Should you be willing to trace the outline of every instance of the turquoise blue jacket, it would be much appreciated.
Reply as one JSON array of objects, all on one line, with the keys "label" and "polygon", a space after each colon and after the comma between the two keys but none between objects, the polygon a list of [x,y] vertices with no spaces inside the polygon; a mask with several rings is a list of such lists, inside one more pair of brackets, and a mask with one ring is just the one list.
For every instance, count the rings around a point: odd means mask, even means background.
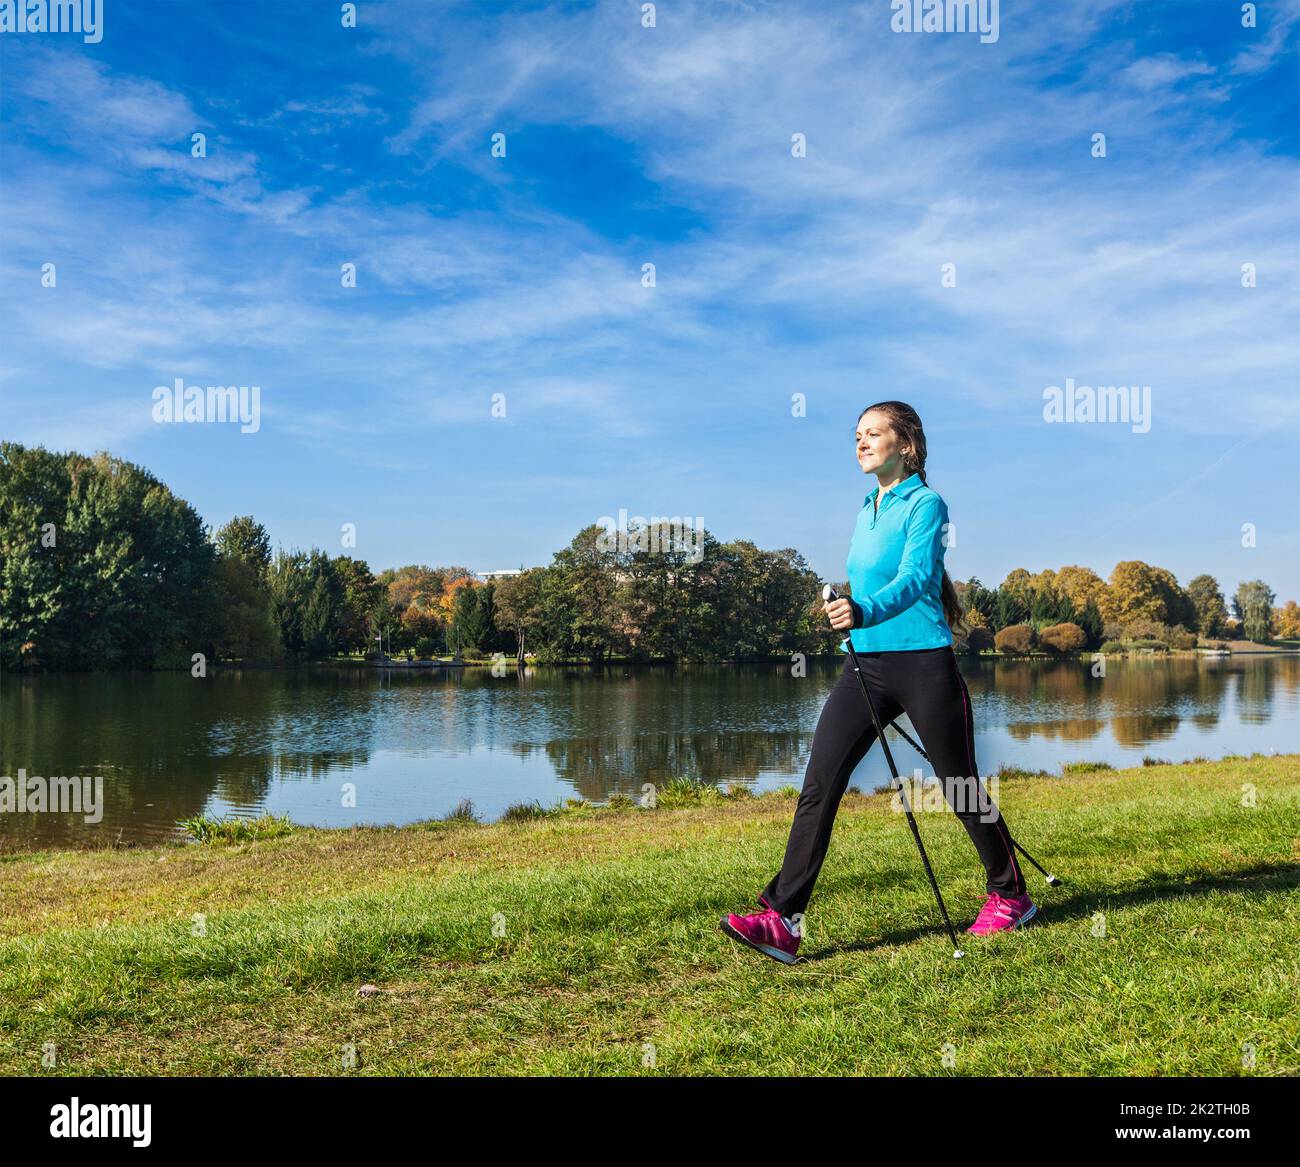
[{"label": "turquoise blue jacket", "polygon": [[948,513],[944,500],[915,473],[885,492],[877,515],[872,491],[859,512],[847,559],[847,576],[856,610],[850,637],[858,652],[899,651],[942,647],[954,643],[940,601]]}]

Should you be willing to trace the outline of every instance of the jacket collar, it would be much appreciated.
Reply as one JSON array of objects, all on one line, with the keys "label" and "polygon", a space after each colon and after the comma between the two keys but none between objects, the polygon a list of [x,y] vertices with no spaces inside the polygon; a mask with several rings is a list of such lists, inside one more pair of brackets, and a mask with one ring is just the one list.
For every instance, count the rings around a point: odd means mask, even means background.
[{"label": "jacket collar", "polygon": [[[892,495],[897,495],[905,499],[924,485],[918,473],[914,473],[893,486],[882,498],[882,503]],[[870,506],[879,489],[878,485],[877,488],[868,494],[864,500],[864,505]]]}]

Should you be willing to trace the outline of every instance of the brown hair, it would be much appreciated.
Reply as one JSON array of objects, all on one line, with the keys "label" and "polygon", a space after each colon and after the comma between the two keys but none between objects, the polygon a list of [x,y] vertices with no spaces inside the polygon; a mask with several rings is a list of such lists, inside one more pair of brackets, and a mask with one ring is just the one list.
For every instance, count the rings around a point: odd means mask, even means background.
[{"label": "brown hair", "polygon": [[[927,444],[920,417],[912,407],[900,401],[884,401],[869,406],[860,413],[858,421],[868,412],[879,411],[886,416],[900,447],[906,447],[899,452],[908,475],[915,472],[925,484],[925,465],[927,454]],[[945,618],[951,630],[957,630],[964,621],[965,611],[948,573],[944,569],[941,586],[941,600]]]}]

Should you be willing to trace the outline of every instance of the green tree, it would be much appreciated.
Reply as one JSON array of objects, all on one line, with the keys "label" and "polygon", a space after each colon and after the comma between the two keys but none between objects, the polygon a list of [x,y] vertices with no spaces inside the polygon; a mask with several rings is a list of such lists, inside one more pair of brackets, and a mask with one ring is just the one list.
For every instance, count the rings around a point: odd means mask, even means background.
[{"label": "green tree", "polygon": [[218,657],[245,660],[272,660],[283,653],[279,627],[272,606],[267,574],[271,559],[270,540],[265,528],[251,516],[237,516],[216,531],[212,538],[216,554],[213,572],[212,652]]},{"label": "green tree", "polygon": [[1074,622],[1083,630],[1085,637],[1085,648],[1089,650],[1097,650],[1104,641],[1104,621],[1097,603],[1090,599],[1081,611],[1077,614]]},{"label": "green tree", "polygon": [[1057,588],[1054,583],[1044,582],[1035,587],[1031,595],[1029,609],[1029,621],[1039,629],[1071,621],[1075,615],[1075,608],[1069,597]]},{"label": "green tree", "polygon": [[618,610],[619,572],[625,570],[626,553],[605,548],[606,533],[600,525],[593,524],[578,532],[568,546],[554,555],[551,567],[544,578],[543,603],[551,638],[547,646],[549,657],[580,657],[598,664],[626,645],[626,637],[620,630],[620,614]]},{"label": "green tree", "polygon": [[370,647],[370,618],[380,594],[380,587],[366,562],[345,556],[333,558],[332,567],[342,587],[342,598],[339,615],[339,635],[343,649],[348,652],[358,649],[364,652]]},{"label": "green tree", "polygon": [[213,568],[214,609],[213,616],[212,651],[216,657],[251,661],[268,661],[278,658],[283,650],[265,579],[251,564],[242,559],[218,555]]},{"label": "green tree", "polygon": [[459,589],[455,595],[451,627],[452,640],[459,652],[471,651],[478,652],[486,648],[491,628],[491,598],[486,588],[470,585]]},{"label": "green tree", "polygon": [[81,601],[69,591],[68,577],[75,568],[75,551],[63,531],[72,489],[69,461],[72,456],[0,442],[0,668],[61,668],[70,663],[73,651],[68,610]]},{"label": "green tree", "polygon": [[989,627],[996,633],[1006,628],[1018,625],[1028,620],[1029,614],[1029,605],[1021,589],[1013,585],[1011,590],[1001,586],[995,590]]},{"label": "green tree", "polygon": [[108,455],[61,454],[0,442],[0,662],[9,667],[88,669],[141,668],[184,662],[210,640],[212,608],[211,581],[214,551],[198,513],[145,469]]},{"label": "green tree", "polygon": [[706,542],[706,559],[716,563],[716,570],[705,573],[709,595],[698,638],[699,656],[737,658],[834,651],[843,637],[828,627],[820,598],[820,580],[801,554],[792,549],[764,550],[744,539],[717,545]]},{"label": "green tree", "polygon": [[367,651],[385,656],[391,645],[392,634],[397,624],[397,617],[389,591],[381,582],[386,571],[378,577],[376,598],[368,615],[366,639]]},{"label": "green tree", "polygon": [[693,546],[674,538],[668,523],[651,529],[648,545],[631,550],[619,571],[620,581],[609,615],[618,636],[629,644],[638,655],[671,660],[705,655],[707,650],[702,640],[708,637],[712,599],[699,566],[708,559],[708,536],[704,534],[703,553],[698,558]]},{"label": "green tree", "polygon": [[503,578],[496,588],[496,623],[499,628],[510,631],[515,636],[516,658],[521,665],[525,660],[526,646],[534,635],[540,634],[544,628],[543,585],[546,568],[532,568],[516,576]]},{"label": "green tree", "polygon": [[480,645],[481,651],[493,654],[498,652],[503,653],[515,650],[515,639],[512,630],[500,627],[500,614],[497,601],[499,582],[490,580],[478,587],[480,592],[479,605],[486,626]]},{"label": "green tree", "polygon": [[955,584],[964,607],[967,613],[978,612],[984,619],[985,625],[992,625],[997,600],[996,589],[987,589],[976,576],[972,578],[964,584]]},{"label": "green tree", "polygon": [[1263,580],[1254,580],[1241,583],[1234,594],[1233,601],[1234,614],[1241,622],[1245,638],[1250,641],[1262,643],[1270,639],[1275,595]]},{"label": "green tree", "polygon": [[1227,610],[1225,600],[1217,580],[1207,574],[1200,574],[1190,581],[1187,591],[1195,612],[1195,623],[1191,626],[1205,638],[1218,638],[1223,636],[1226,630]]},{"label": "green tree", "polygon": [[214,540],[218,553],[230,559],[238,560],[250,566],[260,575],[264,575],[270,566],[272,557],[269,535],[263,525],[257,522],[251,515],[234,517],[217,531]]},{"label": "green tree", "polygon": [[343,582],[334,569],[334,561],[325,553],[314,549],[308,557],[307,569],[310,580],[306,609],[303,614],[302,629],[308,655],[317,656],[333,654],[344,647],[343,630],[345,592]]},{"label": "green tree", "polygon": [[1156,585],[1163,599],[1165,611],[1162,620],[1165,624],[1173,626],[1180,625],[1187,629],[1195,629],[1197,625],[1198,613],[1191,595],[1179,585],[1174,575],[1165,568],[1152,568]]},{"label": "green tree", "polygon": [[328,555],[316,548],[309,552],[296,551],[278,554],[272,562],[269,579],[272,608],[285,649],[300,656],[317,657],[334,653],[343,646],[343,616],[345,588]]},{"label": "green tree", "polygon": [[772,560],[769,575],[769,594],[774,599],[781,617],[774,627],[774,635],[765,648],[768,654],[787,655],[797,652],[812,653],[837,650],[843,635],[830,628],[823,609],[821,580],[801,553],[791,547],[764,553]]}]

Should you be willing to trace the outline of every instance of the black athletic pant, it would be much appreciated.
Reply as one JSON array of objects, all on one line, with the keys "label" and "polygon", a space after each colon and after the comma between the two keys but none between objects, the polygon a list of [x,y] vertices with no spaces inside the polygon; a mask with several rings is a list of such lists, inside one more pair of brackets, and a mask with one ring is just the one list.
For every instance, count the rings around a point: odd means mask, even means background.
[{"label": "black athletic pant", "polygon": [[[1007,827],[978,780],[970,697],[952,648],[857,653],[882,726],[906,711],[931,764],[928,772],[941,780],[946,799],[969,833],[987,874],[986,890],[1008,896],[1024,895],[1025,886]],[[846,655],[844,668],[828,696],[819,719],[781,870],[768,884],[760,898],[786,917],[805,911],[829,845],[835,816],[852,773],[878,737],[851,659]]]}]

